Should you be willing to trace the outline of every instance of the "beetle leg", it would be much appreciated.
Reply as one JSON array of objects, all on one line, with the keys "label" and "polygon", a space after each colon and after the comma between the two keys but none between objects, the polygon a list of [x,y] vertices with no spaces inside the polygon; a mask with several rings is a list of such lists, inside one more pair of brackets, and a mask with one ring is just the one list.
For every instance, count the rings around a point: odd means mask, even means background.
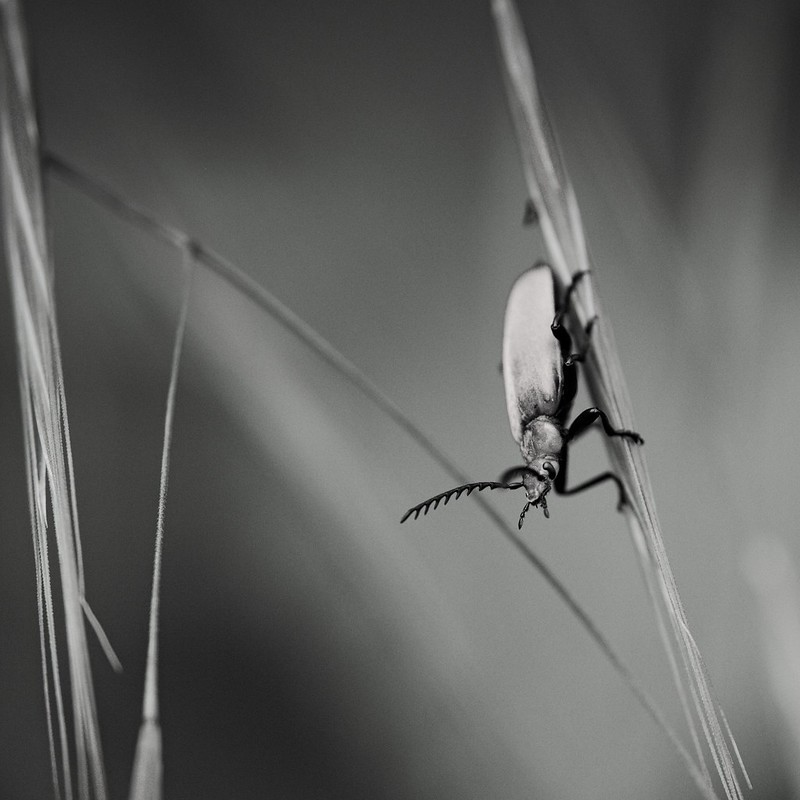
[{"label": "beetle leg", "polygon": [[[573,344],[571,335],[562,322],[565,313],[566,303],[557,312],[551,325],[551,330],[553,335],[559,343],[560,353],[563,366],[563,382],[559,406],[555,415],[563,421],[569,412],[577,392],[578,385],[577,372],[574,359],[571,354]],[[568,304],[568,297],[574,281],[567,293],[566,301]]]},{"label": "beetle leg", "polygon": [[570,426],[567,432],[567,441],[571,441],[585,432],[595,421],[599,419],[607,436],[617,436],[629,438],[636,444],[643,444],[644,440],[638,433],[625,429],[614,429],[610,423],[606,414],[596,407],[592,407],[585,410],[578,415]]},{"label": "beetle leg", "polygon": [[594,326],[598,319],[598,315],[596,315],[590,319],[584,329],[584,334],[586,341],[586,345],[582,351],[580,352],[570,354],[564,361],[564,366],[569,366],[574,363],[580,362],[584,362],[592,343],[591,340],[591,336]]},{"label": "beetle leg", "polygon": [[559,343],[563,367],[563,383],[560,402],[556,415],[562,421],[568,414],[577,393],[578,383],[576,363],[584,361],[591,343],[591,332],[598,317],[594,317],[587,323],[584,332],[587,343],[582,352],[572,353],[573,343],[571,336],[563,321],[569,310],[573,293],[579,283],[590,271],[584,270],[576,272],[554,317],[551,327],[552,334]]},{"label": "beetle leg", "polygon": [[559,343],[562,361],[566,361],[570,356],[572,348],[572,338],[566,327],[562,324],[563,314],[559,311],[556,315],[551,325],[551,330],[553,335]]},{"label": "beetle leg", "polygon": [[626,495],[622,483],[616,474],[609,472],[605,472],[576,486],[569,489],[565,488],[566,478],[562,481],[561,478],[565,473],[562,465],[562,471],[559,475],[554,484],[554,490],[561,495],[568,495],[575,494],[609,480],[614,481],[616,484],[619,492],[617,510],[621,511],[626,502]]},{"label": "beetle leg", "polygon": [[[563,320],[569,310],[573,293],[579,283],[591,271],[583,270],[575,274],[555,315],[551,326],[551,330],[554,336],[559,342],[563,361],[570,364],[576,361],[583,361],[588,347],[581,353],[572,354],[572,339],[567,329],[563,324]],[[591,331],[596,320],[595,316],[587,325],[584,332],[587,340],[591,337]]]},{"label": "beetle leg", "polygon": [[563,324],[563,320],[569,310],[572,295],[576,287],[582,278],[588,274],[588,270],[576,273],[570,285],[567,289],[564,298],[557,310],[551,325],[551,330],[555,338],[558,340],[561,347],[562,358],[567,358],[572,348],[572,340],[569,333]]},{"label": "beetle leg", "polygon": [[573,293],[582,279],[587,275],[590,274],[590,270],[583,270],[577,272],[572,276],[572,280],[570,284],[567,288],[561,303],[560,303],[553,321],[553,327],[560,325],[563,318],[569,310]]},{"label": "beetle leg", "polygon": [[561,395],[558,407],[555,416],[560,421],[563,426],[570,411],[576,395],[578,387],[577,367],[575,363],[565,361],[563,367],[563,381],[561,389]]},{"label": "beetle leg", "polygon": [[[570,410],[578,390],[578,380],[576,364],[583,361],[590,345],[588,344],[582,353],[571,353],[572,347],[572,339],[566,327],[561,324],[563,312],[559,311],[556,316],[551,326],[551,330],[555,338],[559,341],[563,368],[563,382],[560,401],[556,416],[563,422]],[[589,333],[594,322],[594,318],[587,327]]]},{"label": "beetle leg", "polygon": [[575,273],[555,316],[551,328],[553,334],[560,343],[562,356],[565,365],[584,361],[591,343],[591,333],[597,319],[596,315],[589,321],[584,329],[584,333],[587,344],[583,351],[576,353],[571,353],[572,345],[572,340],[563,325],[563,320],[570,308],[572,296],[579,283],[586,275],[590,274],[590,270],[584,270]]},{"label": "beetle leg", "polygon": [[571,298],[573,293],[582,279],[592,271],[587,269],[574,273],[572,276],[572,280],[566,291],[564,299],[560,309],[561,312],[565,313],[569,308],[571,302]]}]

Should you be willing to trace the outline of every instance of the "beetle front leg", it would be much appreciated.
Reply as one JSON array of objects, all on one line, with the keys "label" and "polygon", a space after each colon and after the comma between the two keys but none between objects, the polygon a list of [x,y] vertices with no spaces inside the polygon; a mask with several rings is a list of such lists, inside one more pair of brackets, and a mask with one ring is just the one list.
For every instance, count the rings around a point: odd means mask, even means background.
[{"label": "beetle front leg", "polygon": [[606,414],[595,406],[580,413],[571,424],[567,432],[567,442],[576,438],[586,431],[595,421],[599,419],[607,436],[611,437],[615,436],[628,438],[637,444],[644,444],[644,439],[637,433],[633,431],[625,429],[615,429],[610,423]]},{"label": "beetle front leg", "polygon": [[568,459],[566,449],[562,456],[562,460],[559,473],[556,478],[553,484],[553,488],[556,493],[560,495],[569,495],[576,494],[606,481],[610,480],[616,483],[618,491],[618,499],[617,510],[621,511],[626,502],[626,495],[621,480],[613,473],[609,471],[596,476],[574,487],[567,489],[566,487]]},{"label": "beetle front leg", "polygon": [[610,480],[616,483],[618,490],[618,499],[617,510],[621,512],[627,501],[627,498],[621,481],[618,476],[611,472],[605,472],[574,487],[567,489],[562,485],[560,488],[558,479],[554,485],[554,490],[561,495],[568,495],[575,494],[604,482]]}]

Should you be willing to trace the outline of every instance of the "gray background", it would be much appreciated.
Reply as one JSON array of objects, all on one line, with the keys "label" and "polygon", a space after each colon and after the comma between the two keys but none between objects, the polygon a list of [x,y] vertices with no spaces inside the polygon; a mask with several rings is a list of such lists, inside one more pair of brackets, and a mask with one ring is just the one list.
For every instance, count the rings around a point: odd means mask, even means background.
[{"label": "gray background", "polygon": [[[698,795],[662,736],[560,602],[466,499],[402,529],[397,523],[405,508],[450,486],[450,479],[382,415],[320,360],[214,276],[197,271],[178,400],[165,547],[161,669],[167,798],[654,798]],[[367,373],[476,480],[491,480],[520,457],[509,434],[498,367],[504,299],[515,276],[545,253],[538,232],[521,226],[525,190],[497,63],[488,3],[37,2],[27,3],[45,142],[58,154],[223,253],[281,298]],[[789,3],[573,2],[521,3],[543,87],[581,205],[606,311],[613,323],[647,455],[672,562],[690,622],[753,778],[757,797],[790,797],[791,743],[771,692],[757,606],[744,574],[765,536],[779,539],[796,558],[800,460],[794,415],[798,386],[798,205],[797,6]],[[125,797],[138,725],[165,396],[180,290],[180,257],[57,182],[49,195],[61,330],[90,602],[120,654],[126,672],[114,676],[95,647],[95,673],[111,795]],[[50,792],[8,282],[0,283],[0,521],[4,541],[0,567],[0,796],[39,799]],[[625,527],[609,488],[551,502],[551,520],[529,516],[526,539],[568,585],[680,728],[681,718]],[[604,469],[604,450],[594,434],[571,459],[575,479]],[[513,525],[521,508],[518,495],[492,498]]]}]

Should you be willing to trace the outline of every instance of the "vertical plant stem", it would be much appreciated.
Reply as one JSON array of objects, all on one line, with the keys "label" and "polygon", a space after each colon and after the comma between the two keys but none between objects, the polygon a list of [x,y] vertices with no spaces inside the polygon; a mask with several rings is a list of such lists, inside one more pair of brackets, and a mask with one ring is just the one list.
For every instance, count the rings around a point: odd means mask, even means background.
[{"label": "vertical plant stem", "polygon": [[[84,621],[84,582],[73,468],[53,285],[53,271],[46,230],[40,167],[40,144],[29,69],[26,40],[19,6],[16,0],[0,0],[0,157],[2,161],[3,227],[17,342],[28,496],[34,543],[43,676],[54,791],[70,800],[75,790],[81,799],[107,797],[99,730]],[[58,560],[74,733],[69,737],[62,686],[48,551],[48,521],[50,513]]]}]

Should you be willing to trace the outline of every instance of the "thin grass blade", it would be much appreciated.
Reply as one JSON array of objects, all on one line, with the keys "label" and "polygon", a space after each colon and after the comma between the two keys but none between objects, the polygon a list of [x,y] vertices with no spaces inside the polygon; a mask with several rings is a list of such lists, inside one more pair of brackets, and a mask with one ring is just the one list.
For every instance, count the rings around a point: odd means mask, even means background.
[{"label": "thin grass blade", "polygon": [[161,800],[163,767],[162,738],[159,715],[158,672],[158,646],[161,578],[163,554],[164,526],[174,415],[179,369],[189,307],[193,266],[193,257],[189,249],[184,249],[185,284],[173,348],[164,426],[154,561],[149,622],[148,645],[141,726],[138,738],[129,794],[130,800]]},{"label": "thin grass blade", "polygon": [[[623,438],[606,438],[610,456],[624,484],[630,503],[627,517],[651,601],[694,746],[696,763],[689,768],[693,775],[702,775],[699,787],[705,795],[712,791],[705,753],[700,743],[701,731],[727,798],[742,798],[742,792],[730,748],[727,727],[723,729],[702,658],[691,635],[663,541],[643,452]],[[538,216],[553,266],[563,285],[569,285],[573,273],[589,268],[590,264],[579,208],[542,101],[522,24],[513,0],[491,0],[501,53],[501,63],[529,194]],[[601,310],[594,273],[591,281],[582,281],[577,290],[575,306],[582,327],[598,313],[586,372],[593,401],[607,412],[614,425],[635,430],[631,404],[609,322]]]}]

